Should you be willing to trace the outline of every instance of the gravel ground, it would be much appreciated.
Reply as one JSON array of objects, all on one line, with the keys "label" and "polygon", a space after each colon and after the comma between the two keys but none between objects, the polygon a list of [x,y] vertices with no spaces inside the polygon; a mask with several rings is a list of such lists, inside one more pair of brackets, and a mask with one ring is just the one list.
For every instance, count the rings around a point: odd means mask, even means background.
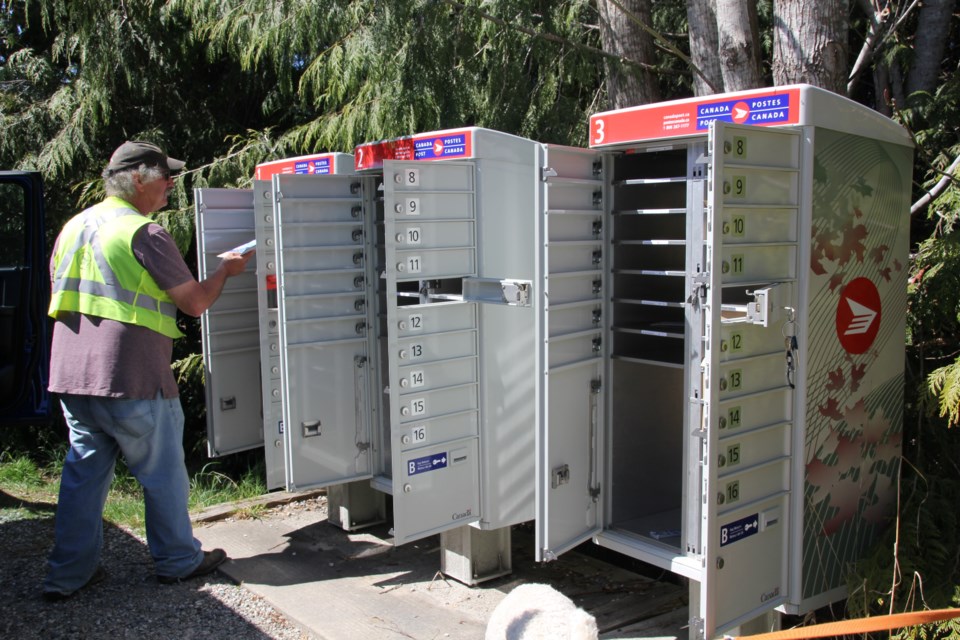
[{"label": "gravel ground", "polygon": [[144,541],[131,533],[105,524],[102,563],[108,578],[62,602],[48,603],[41,598],[41,583],[46,567],[46,558],[53,541],[53,505],[26,504],[18,508],[16,499],[0,491],[0,638],[89,639],[100,638],[142,640],[176,638],[180,640],[261,640],[269,638],[284,640],[311,640],[315,638],[294,625],[264,601],[219,573],[175,585],[160,585],[155,579],[152,562]]}]

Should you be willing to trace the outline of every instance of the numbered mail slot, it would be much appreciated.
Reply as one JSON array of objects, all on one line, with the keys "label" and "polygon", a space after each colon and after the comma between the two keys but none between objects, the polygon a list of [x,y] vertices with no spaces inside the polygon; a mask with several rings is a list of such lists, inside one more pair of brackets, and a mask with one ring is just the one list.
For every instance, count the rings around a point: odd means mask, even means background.
[{"label": "numbered mail slot", "polygon": [[785,386],[778,389],[745,396],[741,396],[719,403],[714,418],[716,426],[720,429],[721,437],[726,437],[726,433],[739,433],[761,427],[784,423],[792,419],[792,390]]},{"label": "numbered mail slot", "polygon": [[799,167],[799,152],[801,137],[793,133],[756,128],[746,135],[741,131],[730,129],[724,129],[723,152],[724,162],[728,164],[741,163],[762,166],[795,169]]},{"label": "numbered mail slot", "polygon": [[548,366],[552,368],[600,356],[602,352],[602,331],[598,328],[557,337],[549,338]]},{"label": "numbered mail slot", "polygon": [[796,242],[798,238],[797,223],[797,208],[764,208],[750,209],[724,208],[722,215],[721,232],[724,244],[767,242]]},{"label": "numbered mail slot", "polygon": [[743,468],[790,455],[791,423],[778,423],[773,425],[752,430],[732,431],[728,430],[721,434],[717,456],[717,464],[721,473]]},{"label": "numbered mail slot", "polygon": [[[787,575],[787,564],[790,554],[785,552],[789,530],[789,500],[787,496],[779,496],[724,513],[720,520],[715,545],[719,556],[710,559],[724,580],[738,588],[716,589],[716,610],[726,612],[729,620],[755,610],[764,603],[776,604],[786,600],[788,588]],[[767,559],[763,562],[756,562],[757,557]]]},{"label": "numbered mail slot", "polygon": [[[566,241],[599,239],[602,233],[602,218],[592,215],[570,215],[558,213],[551,215],[548,211],[549,235],[549,241]],[[551,201],[551,206],[555,205]]]},{"label": "numbered mail slot", "polygon": [[787,370],[785,353],[776,353],[769,355],[728,361],[721,364],[719,375],[715,376],[721,400],[729,397],[776,388],[787,384],[786,374]]},{"label": "numbered mail slot", "polygon": [[439,193],[427,194],[426,193],[397,193],[393,207],[394,217],[398,220],[414,219],[419,220],[435,220],[474,219],[474,197],[472,193]]},{"label": "numbered mail slot", "polygon": [[405,306],[397,309],[397,335],[402,337],[461,330],[476,328],[476,313],[474,304],[461,302],[447,302],[434,304]]},{"label": "numbered mail slot", "polygon": [[598,270],[585,270],[573,272],[561,273],[552,270],[551,264],[551,272],[547,278],[548,305],[552,306],[588,300],[599,299],[602,291],[602,272]]},{"label": "numbered mail slot", "polygon": [[476,270],[476,251],[472,248],[455,248],[453,249],[422,249],[397,251],[394,267],[396,271],[398,280],[405,280],[431,278],[439,278],[474,274]]},{"label": "numbered mail slot", "polygon": [[476,359],[473,355],[462,358],[444,360],[416,365],[403,366],[399,368],[399,383],[402,393],[415,393],[428,390],[477,382],[477,370]]},{"label": "numbered mail slot", "polygon": [[769,496],[788,490],[790,485],[790,459],[785,457],[771,461],[760,463],[750,467],[726,467],[719,472],[717,493],[714,497],[721,513]]},{"label": "numbered mail slot", "polygon": [[479,430],[479,413],[475,411],[466,411],[460,413],[433,418],[418,420],[394,431],[394,439],[400,443],[395,448],[405,451],[425,446],[469,437],[477,435]]},{"label": "numbered mail slot", "polygon": [[211,312],[238,311],[247,311],[254,315],[256,311],[255,300],[256,282],[256,276],[248,264],[248,270],[228,280],[223,293],[211,309]]},{"label": "numbered mail slot", "polygon": [[476,384],[471,383],[418,393],[413,389],[401,396],[399,410],[401,423],[405,424],[413,421],[465,411],[478,409],[478,390]]},{"label": "numbered mail slot", "polygon": [[465,330],[439,334],[434,334],[407,338],[398,341],[397,355],[400,365],[417,362],[429,362],[437,360],[471,356],[475,356],[477,352],[477,339],[475,330]]},{"label": "numbered mail slot", "polygon": [[458,247],[473,247],[475,243],[475,225],[473,220],[467,221],[449,221],[439,222],[435,221],[399,222],[395,223],[394,240],[399,247],[408,248],[420,247],[428,249]]},{"label": "numbered mail slot", "polygon": [[[558,182],[547,181],[547,196],[548,207],[549,211],[558,210],[591,210],[596,209],[601,197],[599,185],[578,183],[567,183],[559,182],[564,178],[552,178]],[[589,178],[593,177],[591,172]]]},{"label": "numbered mail slot", "polygon": [[285,322],[286,338],[288,346],[307,344],[319,342],[345,340],[363,338],[366,334],[366,315],[357,314],[343,317],[315,318],[306,320],[290,321]]},{"label": "numbered mail slot", "polygon": [[305,224],[285,225],[283,229],[284,241],[284,251],[302,248],[312,248],[317,249],[330,246],[353,245],[363,245],[363,234],[362,221],[358,219],[317,224]]},{"label": "numbered mail slot", "polygon": [[582,303],[574,303],[570,306],[552,306],[549,311],[548,319],[549,325],[549,334],[551,338],[580,331],[595,329],[601,326],[602,316],[600,301],[589,301]]},{"label": "numbered mail slot", "polygon": [[209,313],[210,318],[216,322],[217,332],[231,332],[246,331],[252,329],[258,318],[251,311],[248,304],[245,308],[225,310],[215,306]]},{"label": "numbered mail slot", "polygon": [[339,270],[362,268],[364,256],[362,245],[347,246],[327,247],[318,248],[314,247],[299,249],[285,248],[283,256],[284,270],[288,272]]},{"label": "numbered mail slot", "polygon": [[473,164],[433,163],[425,167],[406,163],[402,166],[397,166],[388,161],[384,163],[384,181],[392,184],[399,194],[401,191],[472,191],[474,187]]},{"label": "numbered mail slot", "polygon": [[796,262],[797,250],[796,245],[724,245],[720,263],[722,283],[793,280],[796,276]]},{"label": "numbered mail slot", "polygon": [[599,240],[595,241],[550,241],[547,246],[550,272],[563,272],[596,269],[601,268],[602,260],[602,244]]},{"label": "numbered mail slot", "polygon": [[359,291],[346,293],[324,294],[286,297],[284,307],[287,323],[298,321],[318,319],[332,317],[354,316],[364,312],[365,300]]},{"label": "numbered mail slot", "polygon": [[233,331],[219,331],[210,335],[208,341],[210,353],[217,354],[238,350],[249,351],[259,349],[255,346],[258,342],[259,338],[259,329],[256,327],[251,327],[247,326],[246,328],[231,330]]},{"label": "numbered mail slot", "polygon": [[469,438],[402,452],[400,461],[404,470],[399,473],[400,487],[394,486],[394,520],[395,542],[399,544],[429,535],[449,526],[451,521],[464,526],[480,519],[479,467],[477,438]]},{"label": "numbered mail slot", "polygon": [[320,274],[311,271],[295,272],[285,271],[282,275],[282,283],[287,296],[298,295],[306,295],[343,292],[365,292],[366,284],[364,275],[361,269],[353,269],[340,272],[329,272]]},{"label": "numbered mail slot", "polygon": [[729,361],[734,359],[778,352],[784,355],[786,348],[784,338],[778,331],[772,331],[762,326],[743,323],[721,324],[720,361]]},{"label": "numbered mail slot", "polygon": [[299,200],[289,197],[285,191],[279,205],[281,226],[292,225],[296,227],[314,225],[319,229],[324,223],[335,223],[347,221],[359,221],[362,217],[362,202],[355,197],[333,198],[306,198]]},{"label": "numbered mail slot", "polygon": [[724,205],[734,207],[741,205],[796,206],[798,202],[799,184],[799,172],[789,170],[771,170],[732,166],[725,166],[720,186]]}]

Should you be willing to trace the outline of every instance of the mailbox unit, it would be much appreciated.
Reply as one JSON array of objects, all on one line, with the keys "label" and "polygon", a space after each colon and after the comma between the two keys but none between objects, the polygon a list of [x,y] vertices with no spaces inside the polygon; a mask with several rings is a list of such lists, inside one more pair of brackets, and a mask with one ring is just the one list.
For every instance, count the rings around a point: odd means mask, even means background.
[{"label": "mailbox unit", "polygon": [[588,539],[691,580],[691,637],[708,638],[773,610],[800,613],[843,597],[843,566],[857,558],[885,524],[894,501],[902,429],[904,324],[912,151],[910,138],[897,124],[852,101],[809,86],[798,85],[657,104],[598,114],[590,118],[590,150],[549,145],[482,128],[463,128],[359,145],[353,157],[335,153],[326,176],[277,173],[250,191],[202,190],[197,195],[202,277],[217,254],[257,234],[257,278],[231,278],[221,301],[203,317],[211,453],[265,446],[270,488],[331,487],[331,520],[347,529],[385,519],[384,495],[393,496],[393,533],[397,544],[440,533],[444,572],[470,585],[510,571],[510,525],[535,519],[537,560],[550,560]]},{"label": "mailbox unit", "polygon": [[[549,358],[555,280],[549,267],[535,287],[544,312],[537,343],[541,346],[538,455],[538,555],[546,560],[587,539],[691,579],[691,637],[710,637],[776,608],[796,614],[844,597],[844,565],[859,558],[891,515],[901,442],[903,399],[903,353],[912,143],[903,128],[859,104],[811,86],[789,86],[644,106],[593,115],[589,140],[603,156],[603,371],[589,389],[583,380],[556,393]],[[538,248],[549,257],[554,219],[548,206]]]}]

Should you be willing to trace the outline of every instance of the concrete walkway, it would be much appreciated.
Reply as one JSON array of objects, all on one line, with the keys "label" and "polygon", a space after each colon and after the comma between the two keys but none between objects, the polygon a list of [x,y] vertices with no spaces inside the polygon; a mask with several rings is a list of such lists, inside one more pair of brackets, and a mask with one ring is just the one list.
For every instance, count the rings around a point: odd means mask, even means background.
[{"label": "concrete walkway", "polygon": [[[396,547],[391,544],[386,524],[350,534],[328,523],[324,495],[292,496],[290,503],[268,509],[258,507],[200,514],[194,532],[206,548],[223,547],[231,558],[220,570],[249,590],[256,593],[305,631],[322,640],[432,640],[442,638],[483,640],[486,621],[493,609],[510,589],[525,582],[546,582],[567,595],[596,618],[603,638],[640,638],[670,640],[686,637],[686,588],[673,583],[653,580],[576,550],[546,565],[533,561],[532,529],[525,526],[513,528],[513,574],[471,588],[440,574],[439,536]],[[285,498],[271,493],[274,503]]]}]

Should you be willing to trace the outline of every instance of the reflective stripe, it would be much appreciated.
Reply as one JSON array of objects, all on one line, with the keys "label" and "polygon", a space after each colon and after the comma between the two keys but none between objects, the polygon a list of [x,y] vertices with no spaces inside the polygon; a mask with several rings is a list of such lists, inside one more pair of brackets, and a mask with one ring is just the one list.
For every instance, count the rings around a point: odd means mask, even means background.
[{"label": "reflective stripe", "polygon": [[158,311],[164,315],[176,318],[177,308],[175,304],[155,300],[147,296],[137,296],[135,292],[120,288],[113,288],[104,284],[78,278],[63,278],[54,282],[53,292],[57,293],[67,291],[94,295],[119,301],[153,311]]},{"label": "reflective stripe", "polygon": [[[104,257],[99,240],[99,229],[101,225],[126,215],[139,215],[132,211],[124,209],[109,209],[105,207],[95,207],[83,213],[83,228],[77,236],[73,246],[63,253],[55,278],[60,278],[72,262],[75,254],[81,247],[88,245],[93,249],[93,256],[105,283],[116,286],[117,282],[116,276]],[[104,297],[113,297],[109,294]]]}]

